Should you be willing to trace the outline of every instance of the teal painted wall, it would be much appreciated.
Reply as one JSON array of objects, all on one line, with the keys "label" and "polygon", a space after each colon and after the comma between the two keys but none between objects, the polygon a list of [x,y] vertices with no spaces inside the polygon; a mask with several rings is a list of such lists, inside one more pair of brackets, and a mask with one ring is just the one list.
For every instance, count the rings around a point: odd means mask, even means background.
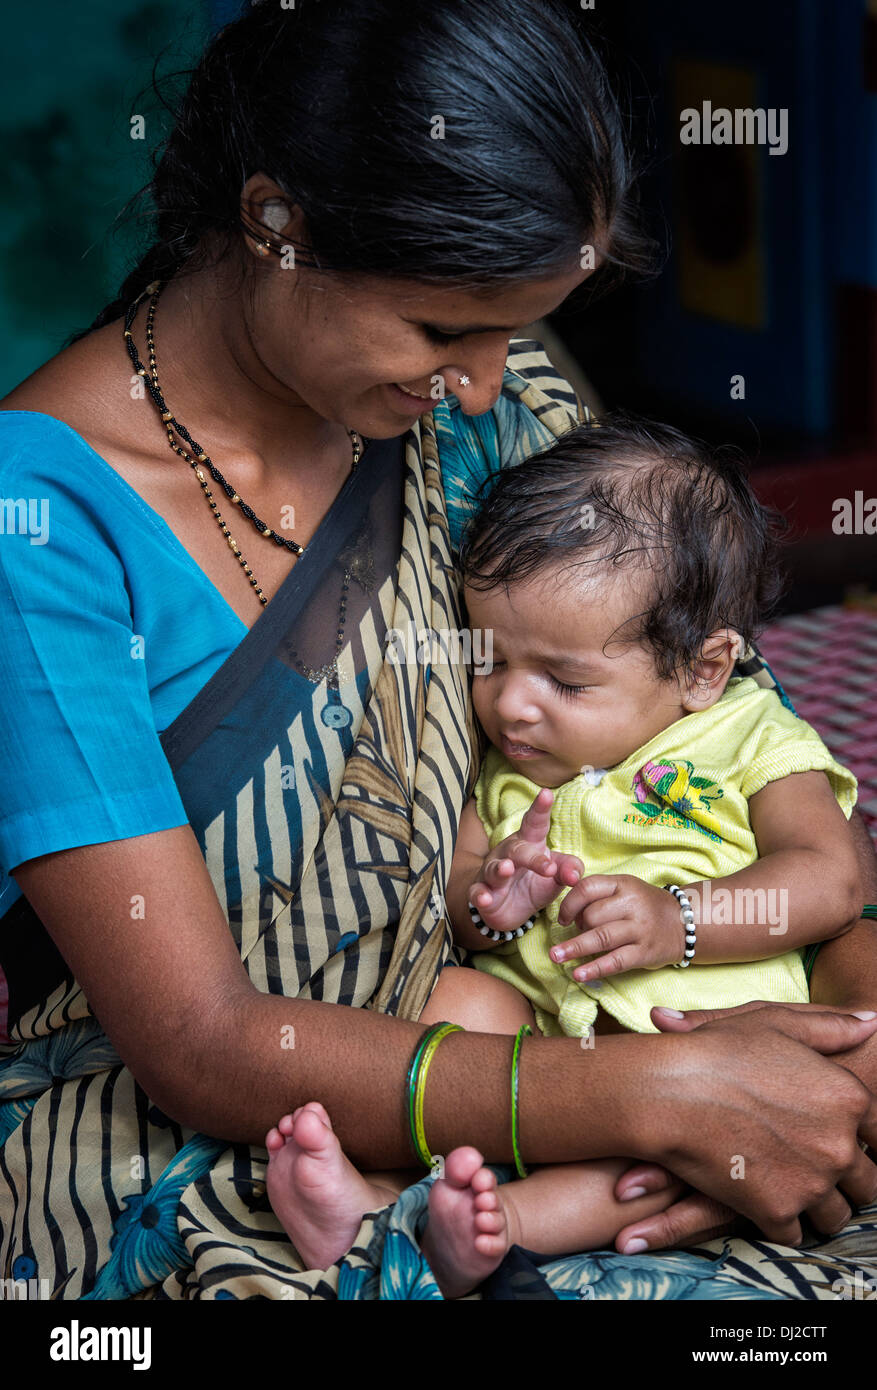
[{"label": "teal painted wall", "polygon": [[[154,62],[160,56],[159,75],[191,66],[207,42],[209,17],[207,0],[91,0],[74,6],[64,0],[42,0],[37,4],[7,7],[2,19],[4,67],[0,107],[0,166],[4,196],[0,230],[0,396],[7,392],[60,349],[69,334],[87,326],[106,301],[113,297],[141,243],[135,224],[112,234],[113,221],[128,199],[150,176],[150,151],[162,135],[161,110],[148,87]],[[131,139],[131,112],[145,115],[145,140]]]}]

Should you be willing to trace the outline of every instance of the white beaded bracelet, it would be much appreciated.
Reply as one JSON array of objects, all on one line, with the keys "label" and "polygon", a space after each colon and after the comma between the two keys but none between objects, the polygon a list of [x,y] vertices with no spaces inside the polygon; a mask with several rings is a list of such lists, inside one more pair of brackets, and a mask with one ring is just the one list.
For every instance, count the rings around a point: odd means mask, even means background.
[{"label": "white beaded bracelet", "polygon": [[672,893],[680,904],[682,920],[685,928],[685,958],[681,961],[674,964],[675,968],[684,968],[688,966],[695,955],[696,949],[696,928],[690,900],[681,888],[677,885],[665,885],[666,890]]},{"label": "white beaded bracelet", "polygon": [[468,901],[468,907],[474,924],[482,935],[494,941],[503,941],[507,942],[521,937],[535,925],[535,915],[528,919],[524,924],[513,930],[505,931],[500,931],[493,929],[486,925],[475,907]]}]

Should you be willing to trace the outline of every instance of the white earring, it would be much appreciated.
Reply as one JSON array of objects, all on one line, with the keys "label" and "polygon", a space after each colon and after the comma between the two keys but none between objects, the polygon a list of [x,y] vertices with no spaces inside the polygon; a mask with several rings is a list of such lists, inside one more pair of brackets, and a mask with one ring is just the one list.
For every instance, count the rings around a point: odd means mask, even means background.
[{"label": "white earring", "polygon": [[470,385],[470,378],[466,375],[462,375],[459,380],[459,384],[464,387]]},{"label": "white earring", "polygon": [[281,199],[275,198],[266,201],[262,209],[262,222],[272,230],[278,232],[282,231],[289,220],[290,212],[288,205]]}]

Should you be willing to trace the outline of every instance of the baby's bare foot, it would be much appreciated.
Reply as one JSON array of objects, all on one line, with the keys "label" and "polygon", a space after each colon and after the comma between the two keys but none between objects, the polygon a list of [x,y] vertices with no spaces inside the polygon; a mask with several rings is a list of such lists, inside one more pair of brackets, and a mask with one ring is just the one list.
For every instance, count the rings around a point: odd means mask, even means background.
[{"label": "baby's bare foot", "polygon": [[271,1204],[307,1269],[327,1269],[350,1248],[365,1214],[396,1200],[396,1194],[368,1182],[344,1156],[324,1106],[312,1101],[280,1119],[277,1127],[270,1129],[265,1141],[269,1156],[266,1183]]},{"label": "baby's bare foot", "polygon": [[457,1298],[472,1290],[495,1270],[517,1237],[510,1228],[517,1223],[513,1209],[504,1207],[494,1174],[484,1166],[481,1154],[471,1146],[452,1150],[445,1162],[444,1178],[435,1180],[429,1195],[429,1224],[422,1240],[422,1249],[445,1298]]}]

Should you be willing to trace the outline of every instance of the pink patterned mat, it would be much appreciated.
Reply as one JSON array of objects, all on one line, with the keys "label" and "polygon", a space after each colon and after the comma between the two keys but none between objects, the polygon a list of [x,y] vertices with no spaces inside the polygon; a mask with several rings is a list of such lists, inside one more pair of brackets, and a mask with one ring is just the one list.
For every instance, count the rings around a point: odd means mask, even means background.
[{"label": "pink patterned mat", "polygon": [[768,629],[757,644],[801,716],[815,728],[838,761],[849,767],[859,782],[857,806],[877,845],[877,612],[832,606],[781,619]]}]

